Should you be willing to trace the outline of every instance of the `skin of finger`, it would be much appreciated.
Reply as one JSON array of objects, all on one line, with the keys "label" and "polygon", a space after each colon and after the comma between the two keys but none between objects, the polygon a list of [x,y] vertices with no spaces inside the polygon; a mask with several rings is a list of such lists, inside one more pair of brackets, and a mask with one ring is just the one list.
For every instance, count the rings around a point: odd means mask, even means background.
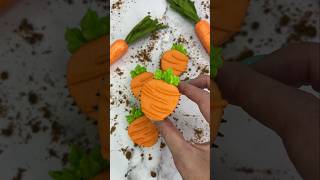
[{"label": "skin of finger", "polygon": [[[316,172],[309,172],[316,169],[314,168],[304,168],[310,166],[307,164],[317,164],[315,159],[311,157],[318,157],[319,151],[320,150],[307,148],[301,151],[299,151],[301,147],[306,147],[304,142],[309,142],[308,136],[302,133],[299,137],[295,132],[289,133],[289,129],[295,129],[294,126],[299,125],[301,128],[304,127],[303,132],[308,134],[312,126],[317,127],[314,131],[318,132],[318,133],[314,133],[313,142],[312,140],[313,145],[309,144],[310,147],[314,147],[314,144],[318,144],[317,140],[319,139],[319,126],[315,126],[317,121],[320,121],[315,116],[320,113],[315,107],[319,107],[319,99],[309,94],[283,84],[275,80],[261,74],[243,65],[236,63],[225,62],[224,66],[219,72],[216,80],[225,98],[233,104],[241,106],[243,109],[262,123],[277,132],[285,142],[284,141],[285,146],[287,143],[296,141],[295,146],[286,146],[287,151],[298,170],[304,177],[308,177],[311,174],[316,174]],[[306,122],[306,116],[312,118],[307,120],[310,122]],[[298,142],[297,139],[302,138]]]},{"label": "skin of finger", "polygon": [[203,179],[209,179],[210,175],[210,148],[209,144],[201,145],[191,145],[185,141],[182,135],[172,123],[168,120],[165,120],[161,122],[156,122],[156,125],[164,138],[173,156],[174,161],[177,168],[184,180]]},{"label": "skin of finger", "polygon": [[159,122],[155,122],[155,123],[159,130],[163,138],[165,139],[166,143],[171,151],[171,154],[172,152],[173,156],[178,157],[182,156],[182,159],[186,153],[184,152],[188,149],[187,148],[189,145],[185,140],[181,133],[178,130],[170,121],[171,120],[166,119],[166,120]]},{"label": "skin of finger", "polygon": [[313,88],[319,92],[320,90],[320,43],[311,43],[301,43],[291,44],[272,53],[256,63],[250,66],[251,67],[258,72],[273,78],[288,85],[294,86],[296,87],[307,84],[311,84]]},{"label": "skin of finger", "polygon": [[201,89],[210,89],[210,76],[206,75],[201,75],[197,77],[197,78],[189,80],[187,83],[188,83]]},{"label": "skin of finger", "polygon": [[202,114],[208,123],[210,120],[210,93],[202,89],[196,87],[185,82],[181,82],[178,87],[180,92],[181,93],[188,97],[189,99],[197,104]]}]

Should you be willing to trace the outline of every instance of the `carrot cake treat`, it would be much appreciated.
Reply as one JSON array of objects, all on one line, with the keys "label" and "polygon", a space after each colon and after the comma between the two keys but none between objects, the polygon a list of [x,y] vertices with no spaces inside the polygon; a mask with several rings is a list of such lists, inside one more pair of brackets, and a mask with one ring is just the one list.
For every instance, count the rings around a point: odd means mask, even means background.
[{"label": "carrot cake treat", "polygon": [[150,147],[154,145],[157,142],[159,133],[156,127],[151,121],[151,120],[146,117],[140,109],[133,107],[131,110],[130,115],[127,116],[127,120],[129,124],[128,129],[128,133],[133,142],[142,147]]},{"label": "carrot cake treat", "polygon": [[237,32],[240,31],[241,26],[243,22],[244,18],[246,14],[246,10],[249,4],[249,0],[236,0],[238,1],[230,0],[214,0],[213,3],[213,17],[217,17],[219,18],[214,18],[213,23],[213,31],[214,45],[220,45],[225,42]]},{"label": "carrot cake treat", "polygon": [[132,79],[130,84],[131,90],[134,96],[139,99],[140,98],[140,94],[142,86],[148,81],[152,79],[153,79],[153,73],[147,72],[145,67],[143,67],[139,65],[137,65],[134,70],[133,70],[130,72],[131,76]]},{"label": "carrot cake treat", "polygon": [[162,121],[173,112],[177,105],[179,101],[180,95],[179,91],[177,87],[180,81],[179,77],[175,76],[171,68],[165,71],[157,70],[155,71],[153,79],[146,82],[141,91],[141,107],[144,114],[150,119],[156,121]]},{"label": "carrot cake treat", "polygon": [[110,65],[112,64],[121,58],[126,53],[128,49],[128,45],[132,44],[133,43],[139,39],[151,33],[156,31],[168,27],[158,22],[158,20],[154,20],[149,16],[147,16],[141,20],[131,31],[124,40],[120,39],[115,40],[111,45],[110,48]]},{"label": "carrot cake treat", "polygon": [[72,55],[69,61],[67,72],[67,83],[69,91],[75,102],[82,112],[86,113],[91,119],[98,120],[98,104],[100,84],[101,80],[108,72],[106,59],[107,53],[106,49],[108,40],[106,36],[107,32],[108,32],[107,17],[98,17],[96,12],[89,9],[81,21],[81,28],[68,28],[65,33],[65,38],[68,43],[68,48]]},{"label": "carrot cake treat", "polygon": [[170,5],[171,9],[172,8],[183,16],[185,17],[195,24],[195,31],[200,41],[207,52],[209,55],[210,53],[210,25],[208,21],[200,18],[198,15],[193,1],[189,0],[167,0],[167,1]]},{"label": "carrot cake treat", "polygon": [[171,49],[163,53],[160,64],[161,64],[161,69],[165,71],[166,70],[170,68],[174,69],[173,70],[173,72],[176,76],[180,76],[183,72],[185,72],[187,69],[189,58],[187,54],[187,50],[184,48],[182,44],[173,44],[173,45]]}]

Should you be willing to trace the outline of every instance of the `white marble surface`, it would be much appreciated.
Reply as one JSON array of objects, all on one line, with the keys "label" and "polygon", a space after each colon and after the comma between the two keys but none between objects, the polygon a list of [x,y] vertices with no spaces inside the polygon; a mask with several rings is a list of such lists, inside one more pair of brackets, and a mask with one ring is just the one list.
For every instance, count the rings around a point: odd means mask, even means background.
[{"label": "white marble surface", "polygon": [[[49,180],[48,171],[62,169],[62,157],[68,150],[68,146],[70,142],[82,143],[86,146],[96,145],[98,143],[97,128],[90,120],[86,120],[86,115],[78,113],[78,108],[72,105],[73,100],[68,95],[65,78],[67,64],[70,55],[66,47],[66,43],[64,39],[64,31],[67,26],[77,26],[80,20],[88,7],[98,10],[101,16],[104,12],[103,7],[98,7],[94,1],[83,4],[82,1],[75,1],[70,6],[66,1],[60,0],[19,0],[5,13],[0,14],[0,73],[8,71],[9,77],[5,80],[0,79],[0,109],[5,107],[6,111],[1,111],[0,115],[0,180],[7,180],[17,177],[18,167],[27,170],[22,173],[21,179],[26,180]],[[17,28],[23,18],[27,18],[29,22],[33,24],[36,32],[44,34],[42,41],[33,45],[27,44],[18,34],[12,31]],[[52,125],[55,120],[62,128],[63,126],[61,135],[56,142],[51,142]],[[38,98],[38,102],[34,104],[30,104],[28,98],[28,92],[34,92]],[[11,122],[14,126],[11,136],[4,136],[1,132],[7,129]],[[47,107],[51,114],[49,118],[43,118],[44,114],[43,107]],[[39,122],[39,133],[35,128],[33,131],[28,122],[32,124]],[[49,149],[55,151],[57,156],[50,156]],[[32,82],[29,77],[32,77]]]},{"label": "white marble surface", "polygon": [[[133,26],[150,12],[150,14],[153,18],[157,18],[162,22],[169,25],[169,28],[159,32],[159,39],[155,40],[150,40],[150,38],[145,38],[130,46],[129,51],[121,60],[112,65],[110,73],[110,80],[112,85],[110,93],[111,98],[110,127],[115,125],[116,129],[111,136],[111,180],[122,180],[126,179],[139,180],[141,179],[178,180],[182,178],[174,166],[171,154],[167,146],[161,149],[159,144],[164,141],[161,137],[152,148],[140,148],[134,146],[127,134],[127,123],[125,117],[129,112],[127,105],[119,102],[126,97],[132,104],[137,103],[130,91],[130,71],[138,64],[145,65],[149,71],[153,71],[159,67],[159,61],[161,53],[170,48],[174,42],[174,39],[182,35],[188,42],[186,46],[190,56],[190,61],[188,65],[189,71],[182,75],[181,79],[197,77],[201,71],[199,69],[205,69],[209,70],[209,57],[201,46],[195,34],[193,25],[170,8],[165,0],[135,0],[129,1],[124,1],[118,10],[111,10],[111,42],[119,38],[124,39]],[[204,142],[209,140],[209,128],[199,111],[196,105],[182,95],[179,105],[170,118],[176,126],[180,129],[187,140],[201,141]],[[138,59],[134,57],[139,50],[154,45],[155,48],[151,51],[151,62],[140,63]],[[209,9],[201,5],[201,1],[196,1],[196,6],[201,17],[205,17],[205,13],[209,15]],[[120,149],[128,148],[132,154],[132,158],[128,160]],[[203,136],[196,138],[194,132],[195,127],[203,129]],[[157,175],[154,179],[150,174],[151,171],[155,171]],[[118,67],[123,74],[119,75],[116,70]],[[110,1],[110,7],[117,1]],[[148,159],[150,153],[152,157],[152,161]],[[142,152],[145,158],[140,157]],[[174,116],[178,121],[173,120]],[[192,41],[188,38],[192,36]]]}]

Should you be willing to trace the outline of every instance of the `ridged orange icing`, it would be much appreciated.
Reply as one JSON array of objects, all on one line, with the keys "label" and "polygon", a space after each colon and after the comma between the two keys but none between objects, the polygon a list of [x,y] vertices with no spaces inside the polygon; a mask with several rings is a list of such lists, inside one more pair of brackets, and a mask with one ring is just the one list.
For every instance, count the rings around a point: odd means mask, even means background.
[{"label": "ridged orange icing", "polygon": [[161,68],[162,70],[166,70],[170,68],[172,68],[175,75],[180,76],[180,74],[181,74],[186,71],[188,63],[189,57],[184,54],[176,50],[168,50],[170,51],[166,51],[162,56],[161,61]]},{"label": "ridged orange icing", "polygon": [[210,128],[211,132],[210,131],[211,138],[211,142],[214,142],[216,137],[218,133],[218,131],[221,121],[224,111],[225,106],[227,106],[227,101],[223,100],[219,89],[218,88],[217,84],[212,80],[211,81],[211,88],[210,92],[213,93],[213,96],[211,96],[211,101],[210,105],[211,113],[211,121],[210,119],[211,124]]},{"label": "ridged orange icing", "polygon": [[153,73],[147,72],[145,72],[135,77],[131,80],[131,85],[130,83],[131,89],[132,91],[134,96],[137,98],[139,98],[141,89],[142,87],[145,83],[153,78]]},{"label": "ridged orange icing", "polygon": [[155,121],[159,121],[163,120],[173,112],[177,105],[179,101],[180,94],[178,88],[175,86],[169,84],[161,80],[158,80],[154,79],[149,81],[142,87],[141,92],[141,108],[144,114],[150,119]]},{"label": "ridged orange icing", "polygon": [[151,120],[146,117],[147,116],[143,116],[135,120],[129,125],[128,129],[128,133],[133,142],[143,147],[150,147],[156,143],[158,139],[158,131],[156,127],[151,121]]},{"label": "ridged orange icing", "polygon": [[91,179],[92,180],[109,180],[110,179],[109,174],[109,172],[107,171],[105,171],[101,173],[97,176]]}]

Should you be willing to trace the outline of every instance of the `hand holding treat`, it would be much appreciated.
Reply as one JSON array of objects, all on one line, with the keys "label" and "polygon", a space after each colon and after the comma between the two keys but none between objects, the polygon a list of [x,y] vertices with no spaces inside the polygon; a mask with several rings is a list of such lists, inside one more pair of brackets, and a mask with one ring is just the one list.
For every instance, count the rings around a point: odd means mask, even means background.
[{"label": "hand holding treat", "polygon": [[152,79],[153,77],[153,73],[147,72],[145,67],[143,67],[139,65],[137,65],[134,70],[130,72],[132,80],[131,79],[131,84],[130,84],[133,95],[137,98],[140,99],[140,94],[142,86],[148,81]]},{"label": "hand holding treat", "polygon": [[162,55],[161,62],[161,69],[165,71],[166,70],[170,68],[174,69],[173,70],[173,73],[177,76],[179,76],[184,72],[186,71],[189,59],[189,58],[187,55],[187,51],[183,46],[182,44],[173,44],[172,49],[167,51]]},{"label": "hand holding treat", "polygon": [[195,3],[190,0],[167,0],[169,3],[171,8],[172,8],[182,15],[190,20],[194,23],[195,23],[195,31],[199,39],[203,46],[206,50],[209,55],[210,53],[210,25],[207,21],[200,18],[197,14],[194,4]]},{"label": "hand holding treat", "polygon": [[156,20],[152,20],[150,16],[147,16],[139,22],[131,31],[127,36],[125,40],[119,39],[112,43],[110,47],[110,65],[117,61],[118,60],[126,53],[128,49],[128,45],[132,44],[133,43],[139,39],[151,33],[156,31],[167,27]]},{"label": "hand holding treat", "polygon": [[161,121],[172,113],[176,107],[179,101],[180,95],[179,91],[177,87],[180,81],[179,77],[175,76],[172,69],[167,69],[166,71],[156,70],[153,79],[146,82],[141,91],[141,107],[144,114],[150,119],[156,121]]},{"label": "hand holding treat", "polygon": [[133,142],[143,147],[150,147],[154,145],[157,142],[158,138],[158,131],[155,125],[145,116],[141,110],[134,107],[133,107],[130,113],[131,114],[127,116],[127,120],[129,124],[128,131],[128,133]]}]

